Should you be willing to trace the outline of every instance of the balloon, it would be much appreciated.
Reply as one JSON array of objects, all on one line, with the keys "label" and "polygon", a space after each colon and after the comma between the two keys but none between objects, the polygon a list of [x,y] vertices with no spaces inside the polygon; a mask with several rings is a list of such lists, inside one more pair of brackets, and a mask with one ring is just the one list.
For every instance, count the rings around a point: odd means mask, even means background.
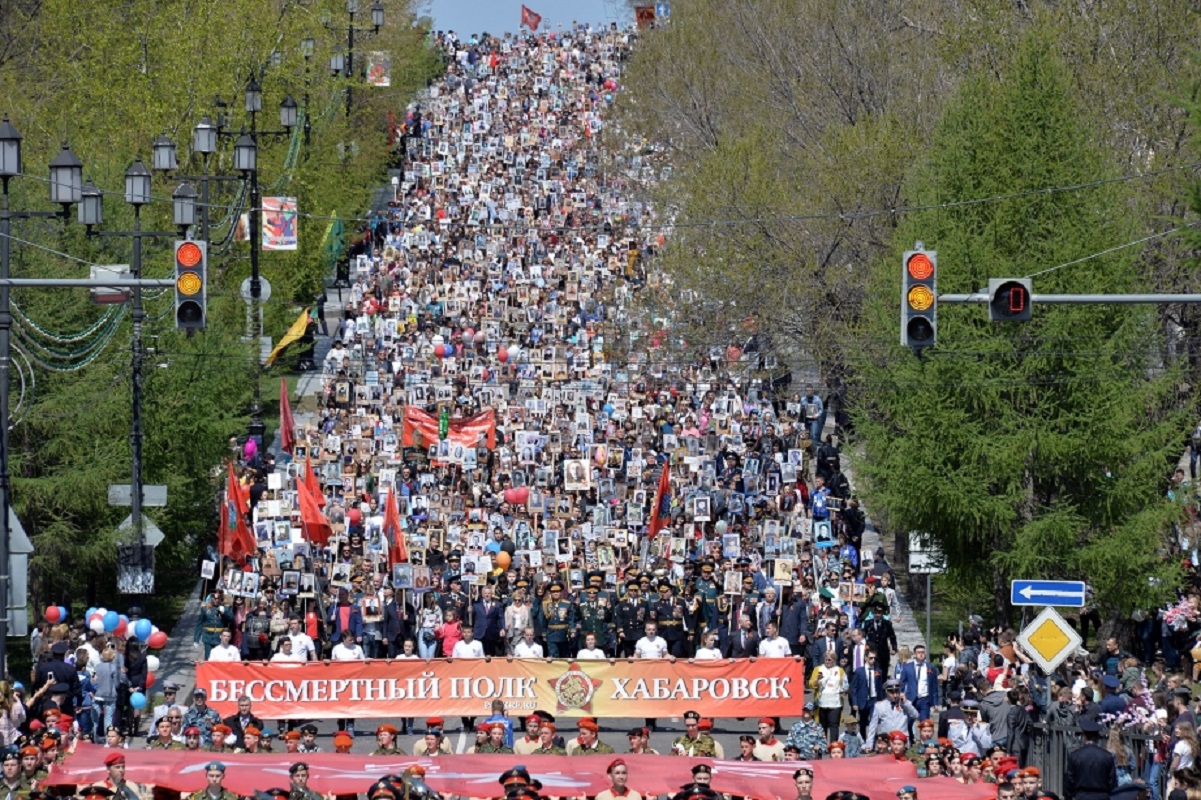
[{"label": "balloon", "polygon": [[473,343],[474,339],[474,333],[471,329],[467,329],[462,332],[461,337],[463,344],[469,346]]},{"label": "balloon", "polygon": [[445,345],[441,344],[434,345],[433,352],[436,358],[441,358],[445,357]]},{"label": "balloon", "polygon": [[516,499],[515,490],[510,488],[504,490],[503,495],[504,502],[511,505],[516,503]]},{"label": "balloon", "polygon": [[121,619],[113,632],[114,636],[120,639],[128,639],[128,620]]},{"label": "balloon", "polygon": [[88,626],[91,631],[98,634],[105,632],[103,618],[98,615],[93,615],[92,619],[89,622]]},{"label": "balloon", "polygon": [[479,331],[474,334],[473,340],[475,345],[480,345],[486,343],[486,335],[483,331]]},{"label": "balloon", "polygon": [[244,457],[248,459],[253,458],[257,452],[257,442],[252,437],[246,441],[243,449]]},{"label": "balloon", "polygon": [[71,616],[67,608],[62,606],[58,606],[59,611],[60,615],[62,621],[66,621]]},{"label": "balloon", "polygon": [[615,410],[614,406],[610,403],[606,403],[601,409],[608,415],[612,416]]},{"label": "balloon", "polygon": [[168,639],[167,634],[161,631],[156,631],[151,634],[147,642],[148,646],[152,649],[162,649],[167,643]]},{"label": "balloon", "polygon": [[156,678],[153,672],[148,670],[146,681],[146,687],[149,689],[155,684]]},{"label": "balloon", "polygon": [[62,618],[58,606],[50,606],[45,609],[44,615],[47,621],[52,624],[56,624],[60,622]]},{"label": "balloon", "polygon": [[502,348],[497,351],[497,358],[500,363],[507,363],[510,357],[510,355],[507,349]]},{"label": "balloon", "polygon": [[715,526],[716,531],[718,535],[723,535],[727,532],[728,528],[728,523],[724,520],[719,520]]},{"label": "balloon", "polygon": [[516,497],[517,504],[524,504],[528,502],[530,491],[528,487],[519,487],[514,490]]},{"label": "balloon", "polygon": [[129,699],[130,704],[134,709],[141,710],[147,705],[147,699],[145,694],[141,692],[134,692],[130,694]]},{"label": "balloon", "polygon": [[161,664],[160,659],[156,656],[152,655],[148,655],[146,658],[148,671],[152,673],[159,671]]},{"label": "balloon", "polygon": [[106,631],[111,632],[115,630],[120,621],[119,614],[114,611],[108,611],[103,618],[103,626]]},{"label": "balloon", "polygon": [[511,563],[511,558],[509,554],[503,551],[500,552],[495,555],[495,562],[496,566],[503,570],[504,569],[508,569]]},{"label": "balloon", "polygon": [[133,632],[141,642],[146,642],[152,634],[152,625],[150,620],[143,618],[133,622]]},{"label": "balloon", "polygon": [[89,607],[83,616],[85,620],[89,619],[93,614],[97,612],[97,607]]}]

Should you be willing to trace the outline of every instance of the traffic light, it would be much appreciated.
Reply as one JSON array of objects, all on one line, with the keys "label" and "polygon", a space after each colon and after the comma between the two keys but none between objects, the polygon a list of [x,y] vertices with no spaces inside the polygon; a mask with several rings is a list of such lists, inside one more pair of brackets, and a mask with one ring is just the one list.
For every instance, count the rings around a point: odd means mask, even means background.
[{"label": "traffic light", "polygon": [[207,241],[180,240],[175,242],[175,310],[176,328],[190,332],[204,329],[206,317],[207,271]]},{"label": "traffic light", "polygon": [[989,320],[994,321],[1029,321],[1032,317],[1031,282],[1030,278],[1010,278],[1006,279],[989,279]]},{"label": "traffic light", "polygon": [[901,308],[901,344],[917,351],[936,345],[937,322],[937,252],[924,250],[919,242],[914,250],[905,252],[903,258],[903,274]]}]

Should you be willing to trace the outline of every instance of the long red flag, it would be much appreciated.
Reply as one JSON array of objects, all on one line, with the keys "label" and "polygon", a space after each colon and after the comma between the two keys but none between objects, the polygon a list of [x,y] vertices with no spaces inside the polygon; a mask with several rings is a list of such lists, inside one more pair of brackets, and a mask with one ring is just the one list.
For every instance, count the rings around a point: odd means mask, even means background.
[{"label": "long red flag", "polygon": [[220,521],[218,549],[221,554],[239,563],[244,562],[246,558],[256,552],[256,544],[247,520],[247,511],[235,473],[232,462],[227,462],[227,482]]},{"label": "long red flag", "polygon": [[404,541],[404,531],[401,524],[396,496],[396,489],[394,485],[389,489],[383,524],[383,531],[389,545],[389,565],[408,562],[408,556]]},{"label": "long red flag", "polygon": [[315,498],[309,490],[298,482],[297,494],[301,515],[302,526],[304,533],[313,544],[323,547],[327,545],[332,532],[331,526],[319,507]]},{"label": "long red flag", "polygon": [[316,501],[317,507],[323,509],[327,502],[312,468],[311,461],[311,456],[306,454],[305,470],[304,475],[298,478],[298,488],[302,488],[306,490],[312,498]]},{"label": "long red flag", "polygon": [[663,528],[667,527],[670,521],[671,500],[670,483],[670,460],[663,465],[653,505],[648,533],[648,538],[653,539]]},{"label": "long red flag", "polygon": [[292,455],[296,439],[295,432],[295,422],[291,408],[288,394],[287,379],[281,377],[280,390],[280,426],[281,450]]}]

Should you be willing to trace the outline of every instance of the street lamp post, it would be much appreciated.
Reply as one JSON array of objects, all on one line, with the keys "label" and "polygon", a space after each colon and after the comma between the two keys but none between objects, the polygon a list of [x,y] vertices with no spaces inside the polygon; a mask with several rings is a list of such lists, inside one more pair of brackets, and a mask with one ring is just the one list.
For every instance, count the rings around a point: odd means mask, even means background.
[{"label": "street lamp post", "polygon": [[[138,282],[142,277],[142,242],[144,238],[175,238],[196,220],[196,189],[185,182],[173,194],[173,220],[182,231],[144,231],[141,226],[140,209],[152,201],[152,172],[138,159],[126,170],[124,199],[134,211],[132,231],[96,231],[96,227],[103,224],[103,194],[89,181],[84,189],[78,209],[78,222],[84,225],[89,236],[132,238],[132,277]],[[142,423],[144,350],[143,345],[143,326],[145,319],[141,286],[135,282],[131,298],[132,338],[131,347],[132,401],[130,438],[132,461],[131,517],[134,531],[135,565],[140,576],[148,570],[143,557],[145,541],[145,528],[142,510],[144,489],[143,474],[143,427]],[[157,170],[168,171],[176,168],[175,147],[164,135],[153,142],[153,165]]]},{"label": "street lamp post", "polygon": [[[10,207],[9,184],[11,179],[21,174],[21,136],[5,115],[0,124],[0,187],[2,194],[0,205],[0,278],[7,281],[10,276],[11,247],[11,224],[13,220],[60,217],[66,219],[71,205],[80,201],[82,194],[82,164],[65,144],[50,164],[50,200],[62,207],[60,212],[27,211],[15,212]],[[7,675],[7,652],[8,620],[12,599],[10,595],[10,516],[11,500],[9,434],[9,391],[11,364],[11,330],[13,321],[8,285],[0,285],[0,603],[4,604],[0,618],[0,675]]]},{"label": "street lamp post", "polygon": [[[344,63],[345,69],[345,75],[349,80],[346,91],[346,116],[350,116],[352,110],[354,67],[355,37],[356,33],[364,36],[377,35],[384,22],[385,10],[382,0],[375,0],[371,8],[371,28],[356,28],[354,24],[355,15],[359,12],[360,6],[359,0],[347,0],[346,5],[349,17],[349,22],[347,32],[347,51]],[[335,61],[331,58],[331,71],[342,72],[341,68],[333,70]],[[335,59],[339,58],[339,54],[335,52]]]}]

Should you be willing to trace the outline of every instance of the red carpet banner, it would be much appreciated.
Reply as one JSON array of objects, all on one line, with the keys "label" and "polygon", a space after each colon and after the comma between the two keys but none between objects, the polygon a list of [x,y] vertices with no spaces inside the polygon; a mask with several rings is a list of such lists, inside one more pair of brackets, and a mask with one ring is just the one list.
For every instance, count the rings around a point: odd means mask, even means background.
[{"label": "red carpet banner", "polygon": [[539,708],[565,717],[677,717],[691,709],[710,717],[798,716],[804,699],[805,663],[798,659],[743,659],[694,663],[644,660],[549,662],[540,659],[409,660],[291,664],[286,663],[210,662],[197,664],[196,687],[208,690],[208,702],[224,716],[235,712],[237,698],[245,693],[252,699],[256,715],[268,719],[377,718],[488,715],[493,699],[503,699],[515,718]]},{"label": "red carpet banner", "polygon": [[[614,756],[578,756],[453,755],[434,758],[372,757],[361,754],[222,754],[219,759],[228,766],[223,788],[243,796],[257,789],[289,786],[288,766],[300,760],[310,765],[309,788],[320,793],[364,793],[378,777],[399,772],[413,763],[426,767],[425,783],[439,792],[477,798],[503,797],[504,792],[497,780],[500,774],[518,762],[544,783],[543,796],[591,796],[608,787],[605,769]],[[713,766],[712,786],[721,793],[761,800],[796,797],[796,789],[791,776],[800,763],[740,762],[680,757],[623,755],[629,767],[629,786],[646,796],[672,794],[691,779],[690,768],[705,761]],[[917,781],[914,765],[879,756],[866,759],[841,759],[812,762],[815,775],[814,797],[823,797],[840,788],[857,791],[873,798],[892,798],[903,784],[916,784],[922,800],[984,800],[995,796],[995,785],[964,786],[947,777]],[[125,749],[128,781],[187,793],[205,787],[205,764],[213,759],[213,754],[200,751],[158,751]],[[108,776],[102,759],[113,751],[96,745],[84,744],[51,771],[48,785],[101,783]],[[619,732],[602,734],[601,739],[622,749]],[[411,749],[412,740],[405,740],[404,746]]]}]

